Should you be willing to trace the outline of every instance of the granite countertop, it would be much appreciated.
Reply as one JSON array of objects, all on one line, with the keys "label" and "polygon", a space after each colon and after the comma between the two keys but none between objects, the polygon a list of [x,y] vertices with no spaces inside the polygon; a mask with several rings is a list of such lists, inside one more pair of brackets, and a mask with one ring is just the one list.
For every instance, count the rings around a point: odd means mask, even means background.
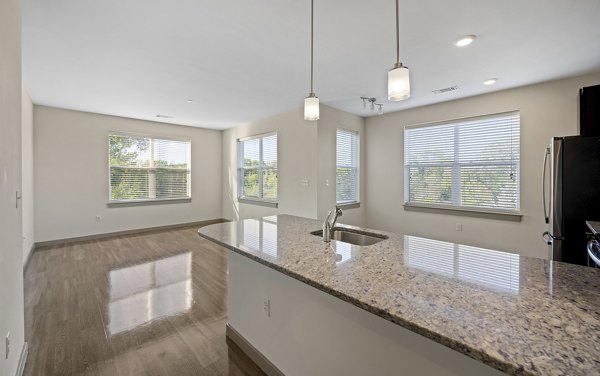
[{"label": "granite countertop", "polygon": [[[305,283],[507,373],[517,375],[600,375],[600,269],[596,269],[413,236],[396,234],[373,230],[366,231],[388,235],[389,239],[365,248],[336,241],[326,243],[309,232],[321,229],[320,221],[285,215],[205,226],[198,231],[201,236]],[[344,225],[336,225],[351,229],[360,228]]]}]

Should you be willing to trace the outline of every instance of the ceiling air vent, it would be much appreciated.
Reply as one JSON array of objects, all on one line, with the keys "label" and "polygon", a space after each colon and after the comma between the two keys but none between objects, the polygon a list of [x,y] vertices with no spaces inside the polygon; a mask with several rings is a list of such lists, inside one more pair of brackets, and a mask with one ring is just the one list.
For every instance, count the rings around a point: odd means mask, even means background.
[{"label": "ceiling air vent", "polygon": [[455,91],[459,89],[457,85],[445,88],[435,90],[431,91],[435,94],[440,94]]}]

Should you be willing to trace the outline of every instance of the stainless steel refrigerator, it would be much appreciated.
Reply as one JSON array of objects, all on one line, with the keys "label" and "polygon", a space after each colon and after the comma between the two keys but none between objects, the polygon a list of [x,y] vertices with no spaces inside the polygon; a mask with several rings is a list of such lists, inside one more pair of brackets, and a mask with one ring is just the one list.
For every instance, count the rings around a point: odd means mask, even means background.
[{"label": "stainless steel refrigerator", "polygon": [[587,244],[590,233],[585,220],[600,220],[600,137],[569,136],[551,138],[550,147],[545,150],[543,177],[544,217],[549,226],[548,231],[544,232],[542,236],[549,246],[550,257],[554,260],[583,265],[588,265]]}]

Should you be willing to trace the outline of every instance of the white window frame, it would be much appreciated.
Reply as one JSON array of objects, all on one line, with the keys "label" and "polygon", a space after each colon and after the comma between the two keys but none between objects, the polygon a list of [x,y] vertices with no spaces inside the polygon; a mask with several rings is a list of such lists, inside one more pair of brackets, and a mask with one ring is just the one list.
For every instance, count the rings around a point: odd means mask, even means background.
[{"label": "white window frame", "polygon": [[[274,207],[278,207],[279,187],[279,174],[278,174],[277,185],[277,198],[275,199],[264,198],[263,173],[263,139],[272,136],[278,136],[276,131],[237,139],[237,175],[238,197],[238,202],[254,204],[265,206]],[[245,196],[243,190],[244,185],[243,180],[244,173],[243,158],[243,143],[255,139],[260,139],[258,178],[259,193],[258,197],[249,196]],[[277,168],[274,170],[279,171],[279,137],[277,137]]]},{"label": "white window frame", "polygon": [[[336,128],[336,138],[335,136],[336,143],[335,152],[336,150],[336,164],[335,168],[336,176],[336,206],[355,205],[360,204],[360,148],[361,144],[360,139],[360,132],[354,130],[343,128]],[[353,134],[356,138],[356,153],[352,154],[352,168],[354,172],[355,185],[354,200],[342,201],[337,201],[337,171],[338,167],[348,167],[346,166],[338,166],[337,161],[337,140],[338,132],[344,132]]]},{"label": "white window frame", "polygon": [[[179,138],[167,136],[161,136],[146,134],[132,133],[117,131],[109,131],[107,137],[107,157],[108,177],[107,181],[108,185],[108,206],[116,205],[139,204],[151,204],[155,202],[180,201],[191,201],[191,194],[192,190],[191,183],[192,178],[191,169],[192,171],[191,162],[192,157],[191,138]],[[167,198],[128,199],[113,199],[112,196],[111,171],[110,152],[110,136],[120,136],[161,140],[167,140],[187,143],[187,162],[187,195],[183,197]],[[147,168],[152,170],[152,167]]]},{"label": "white window frame", "polygon": [[[521,152],[521,145],[520,141],[521,129],[520,111],[519,110],[505,112],[436,122],[404,126],[403,139],[404,143],[402,156],[403,160],[404,178],[404,207],[416,207],[453,210],[471,212],[487,213],[521,217],[521,160],[520,156]],[[519,118],[519,157],[515,163],[489,163],[488,165],[498,166],[501,165],[515,165],[515,170],[517,190],[517,200],[515,209],[508,209],[488,207],[461,205],[460,201],[461,183],[460,167],[464,165],[478,165],[482,166],[486,164],[485,162],[466,164],[459,162],[457,155],[459,149],[455,146],[453,162],[449,162],[436,164],[426,164],[426,166],[433,166],[452,167],[451,200],[452,204],[436,203],[427,203],[410,201],[410,180],[409,167],[419,166],[416,164],[408,164],[406,160],[406,149],[407,145],[406,134],[407,130],[416,128],[440,126],[455,124],[467,121],[472,121],[480,119],[487,119],[507,116],[515,116]]]}]

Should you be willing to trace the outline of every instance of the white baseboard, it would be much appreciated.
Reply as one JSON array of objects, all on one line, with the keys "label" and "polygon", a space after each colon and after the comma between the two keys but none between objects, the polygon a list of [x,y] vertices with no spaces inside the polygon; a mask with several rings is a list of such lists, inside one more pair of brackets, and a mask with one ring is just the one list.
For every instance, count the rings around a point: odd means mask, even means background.
[{"label": "white baseboard", "polygon": [[24,371],[28,355],[28,344],[26,341],[23,345],[17,369],[15,376],[22,376]]}]

